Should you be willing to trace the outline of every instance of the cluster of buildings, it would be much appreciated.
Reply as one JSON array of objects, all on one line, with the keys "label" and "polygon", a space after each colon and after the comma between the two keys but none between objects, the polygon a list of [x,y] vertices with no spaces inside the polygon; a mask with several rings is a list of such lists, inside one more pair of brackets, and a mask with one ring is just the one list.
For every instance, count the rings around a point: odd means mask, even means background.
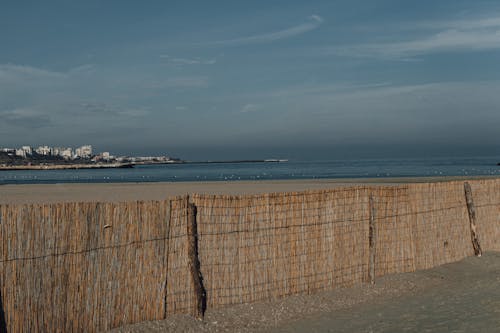
[{"label": "cluster of buildings", "polygon": [[41,157],[53,157],[62,158],[66,160],[79,160],[83,159],[95,162],[114,162],[140,164],[171,163],[176,163],[181,162],[181,160],[164,156],[147,156],[135,157],[125,156],[117,157],[112,155],[108,152],[102,152],[94,155],[92,145],[84,145],[74,149],[70,147],[58,147],[40,146],[36,148],[29,146],[23,146],[19,148],[0,148],[0,153],[2,153],[27,159]]},{"label": "cluster of buildings", "polygon": [[98,159],[107,160],[115,158],[108,153],[110,152],[104,152],[97,155],[93,155],[93,149],[91,145],[84,145],[74,149],[70,147],[58,147],[40,146],[36,148],[29,146],[23,146],[19,148],[0,148],[0,152],[2,152],[10,154],[24,158],[28,158],[36,155],[49,157],[51,156],[60,157],[67,160],[84,159]]}]

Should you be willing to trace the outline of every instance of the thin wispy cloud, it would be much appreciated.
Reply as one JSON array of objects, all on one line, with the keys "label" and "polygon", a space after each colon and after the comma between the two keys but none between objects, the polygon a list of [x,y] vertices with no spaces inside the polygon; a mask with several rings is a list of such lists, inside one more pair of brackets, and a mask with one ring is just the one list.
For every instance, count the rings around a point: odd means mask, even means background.
[{"label": "thin wispy cloud", "polygon": [[[312,117],[325,120],[328,124],[337,119],[353,119],[358,116],[385,119],[393,117],[409,117],[417,119],[424,114],[441,119],[443,122],[460,115],[461,119],[470,119],[470,109],[482,110],[477,112],[494,123],[499,124],[500,120],[495,111],[500,99],[497,92],[500,86],[500,81],[455,82],[451,81],[416,84],[393,84],[385,82],[369,84],[332,84],[298,85],[286,87],[272,91],[266,91],[249,97],[255,98],[270,106],[270,113],[281,112],[288,114],[304,115],[304,119]],[[250,104],[244,108],[253,109]]]},{"label": "thin wispy cloud", "polygon": [[91,74],[95,73],[96,69],[96,66],[93,64],[83,64],[85,65],[78,66],[74,68],[70,69],[68,73],[71,75]]},{"label": "thin wispy cloud", "polygon": [[325,21],[321,16],[317,15],[310,15],[305,22],[282,30],[249,36],[242,37],[231,39],[222,40],[209,42],[203,44],[208,45],[238,45],[243,44],[266,43],[288,38],[303,34],[316,29]]},{"label": "thin wispy cloud", "polygon": [[444,29],[473,29],[495,27],[500,27],[500,14],[497,13],[493,15],[491,14],[487,16],[479,16],[472,19],[465,19],[447,20],[439,21],[425,22],[419,25],[419,27],[433,28]]},{"label": "thin wispy cloud", "polygon": [[29,129],[36,129],[44,127],[51,125],[51,120],[49,116],[31,109],[15,109],[11,110],[0,110],[0,116],[3,123],[12,126]]},{"label": "thin wispy cloud", "polygon": [[130,108],[107,104],[108,103],[81,103],[78,107],[74,108],[74,112],[80,115],[85,115],[83,114],[94,116],[98,115],[101,116],[128,117],[143,117],[149,114],[148,110],[136,108]]},{"label": "thin wispy cloud", "polygon": [[41,68],[30,66],[7,63],[5,64],[0,64],[0,84],[4,82],[11,83],[15,81],[20,81],[31,82],[38,81],[45,82],[46,84],[58,81],[59,82],[70,79],[75,79],[84,75],[96,73],[96,65],[88,64],[82,65],[71,68],[66,71],[57,71]]},{"label": "thin wispy cloud", "polygon": [[[388,131],[391,127],[411,128],[425,130],[426,126],[437,124],[445,132],[451,132],[456,129],[448,128],[450,123],[465,127],[469,125],[475,129],[482,128],[492,134],[492,129],[500,125],[500,120],[496,111],[500,98],[498,92],[500,81],[478,81],[476,82],[440,82],[421,84],[370,85],[356,87],[350,84],[344,87],[320,84],[315,87],[289,87],[290,93],[286,99],[286,105],[282,97],[283,89],[278,95],[272,94],[259,96],[265,103],[273,106],[271,110],[281,110],[289,116],[293,114],[303,121],[294,125],[312,129],[327,126],[332,130],[343,131],[353,128],[352,123],[367,127],[377,124],[374,128],[381,128]],[[469,113],[471,109],[477,110],[474,114]],[[381,126],[382,122],[392,126]]]},{"label": "thin wispy cloud", "polygon": [[202,76],[183,76],[181,77],[175,77],[167,78],[163,80],[154,82],[151,84],[151,88],[157,89],[170,88],[200,88],[208,86],[208,77]]},{"label": "thin wispy cloud", "polygon": [[383,98],[387,96],[392,96],[405,94],[424,91],[453,90],[461,89],[461,91],[475,87],[499,86],[500,82],[480,82],[441,82],[417,84],[404,84],[398,85],[385,82],[370,84],[339,84],[335,85],[321,84],[310,86],[292,86],[286,89],[282,89],[274,92],[268,93],[269,97],[286,97],[291,98],[294,96],[299,99],[305,97],[316,97],[321,96],[331,99],[341,98],[357,100],[372,97]]},{"label": "thin wispy cloud", "polygon": [[216,64],[217,60],[216,58],[208,59],[202,59],[197,57],[195,58],[188,58],[174,57],[164,54],[166,55],[160,55],[160,59],[161,59],[167,64],[175,66],[192,65],[211,65]]},{"label": "thin wispy cloud", "polygon": [[245,104],[240,110],[240,113],[247,113],[256,111],[262,108],[261,107],[261,106],[256,104],[248,103],[249,104]]},{"label": "thin wispy cloud", "polygon": [[[50,130],[49,126],[59,126],[65,123],[73,123],[76,115],[80,123],[85,122],[94,126],[101,126],[112,120],[113,124],[147,118],[152,111],[143,103],[129,103],[127,98],[134,99],[130,93],[126,98],[119,97],[124,93],[135,89],[125,80],[108,81],[118,90],[109,94],[100,94],[93,85],[103,82],[107,79],[94,65],[82,65],[70,68],[65,71],[58,71],[30,66],[11,64],[0,64],[0,131],[4,131],[11,127],[30,129],[43,129]],[[206,78],[188,76],[168,78],[162,83],[164,87],[198,87],[206,84]]]},{"label": "thin wispy cloud", "polygon": [[331,94],[343,93],[362,90],[391,86],[390,82],[379,82],[381,83],[363,84],[337,83],[335,84],[317,84],[303,85],[293,86],[275,90],[270,92],[266,93],[266,95],[274,98],[288,98],[296,96],[301,96],[308,95],[312,96],[317,95],[326,94],[330,95]]},{"label": "thin wispy cloud", "polygon": [[476,20],[458,20],[421,24],[414,25],[421,30],[416,32],[421,36],[410,40],[402,40],[390,42],[360,44],[330,47],[324,50],[328,53],[342,56],[357,57],[362,57],[390,59],[410,59],[413,57],[436,53],[461,51],[468,52],[494,50],[500,49],[500,17],[495,16]]},{"label": "thin wispy cloud", "polygon": [[22,78],[33,79],[33,78],[38,79],[38,78],[45,79],[61,79],[67,77],[66,73],[57,72],[30,66],[21,65],[6,63],[8,64],[0,64],[0,80],[5,80]]}]

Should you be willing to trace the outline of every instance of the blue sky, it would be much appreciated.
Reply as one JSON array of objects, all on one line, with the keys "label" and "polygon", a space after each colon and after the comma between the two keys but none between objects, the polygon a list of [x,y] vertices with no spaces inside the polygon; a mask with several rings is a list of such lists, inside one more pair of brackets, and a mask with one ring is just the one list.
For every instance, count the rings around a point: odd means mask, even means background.
[{"label": "blue sky", "polygon": [[388,153],[435,150],[438,154],[448,151],[499,155],[500,98],[500,2],[447,0],[441,1],[352,1],[3,1],[0,13],[0,146],[15,146],[25,144],[76,145],[90,143],[99,149],[122,153],[167,153],[189,158],[299,156],[304,152],[349,152],[384,151]]}]

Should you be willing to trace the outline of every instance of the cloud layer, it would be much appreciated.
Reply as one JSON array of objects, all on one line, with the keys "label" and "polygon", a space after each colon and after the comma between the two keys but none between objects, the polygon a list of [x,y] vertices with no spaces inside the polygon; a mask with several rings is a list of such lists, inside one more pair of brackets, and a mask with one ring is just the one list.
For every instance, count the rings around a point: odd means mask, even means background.
[{"label": "cloud layer", "polygon": [[317,29],[324,21],[322,17],[318,15],[310,15],[306,20],[306,22],[282,30],[249,36],[242,37],[231,39],[222,40],[210,42],[205,44],[218,45],[235,45],[246,44],[263,43],[267,43],[300,35],[313,30]]},{"label": "cloud layer", "polygon": [[374,57],[390,59],[393,58],[405,58],[435,53],[459,51],[473,52],[475,51],[496,50],[500,49],[500,16],[494,16],[471,20],[431,22],[416,24],[418,37],[406,40],[400,40],[389,42],[369,43],[330,47],[326,48],[326,52],[343,56],[366,57]]},{"label": "cloud layer", "polygon": [[[118,20],[108,20],[116,8],[106,2],[99,5],[102,11],[68,11],[50,4],[45,5],[45,14],[29,17],[24,7],[12,3],[4,8],[17,7],[18,15],[4,17],[0,38],[4,42],[0,56],[0,140],[1,144],[99,144],[112,151],[120,147],[142,151],[150,147],[161,149],[182,146],[281,146],[344,144],[355,142],[361,145],[377,142],[453,143],[459,147],[463,141],[497,143],[500,124],[500,62],[500,5],[488,0],[478,0],[465,6],[463,1],[446,0],[405,5],[388,0],[377,1],[377,5],[360,6],[356,1],[289,1],[286,6],[259,0],[243,4],[222,6],[204,5],[202,10],[194,12],[189,4],[158,2],[155,8],[133,4],[123,7]],[[37,29],[26,28],[27,21],[36,22]]]}]

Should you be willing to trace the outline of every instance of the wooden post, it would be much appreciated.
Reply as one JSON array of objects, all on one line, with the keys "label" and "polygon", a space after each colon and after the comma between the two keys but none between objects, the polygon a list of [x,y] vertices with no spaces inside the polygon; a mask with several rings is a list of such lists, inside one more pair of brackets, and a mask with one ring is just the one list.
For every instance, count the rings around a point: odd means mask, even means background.
[{"label": "wooden post", "polygon": [[373,196],[374,195],[370,194],[369,201],[369,210],[370,208],[369,217],[369,275],[370,283],[373,284],[375,283],[375,208]]},{"label": "wooden post", "polygon": [[7,326],[4,309],[3,306],[1,289],[0,287],[0,333],[7,333]]},{"label": "wooden post", "polygon": [[188,265],[191,273],[193,289],[195,294],[195,304],[192,315],[198,319],[203,319],[204,313],[206,309],[206,291],[203,285],[203,278],[200,269],[200,263],[198,255],[198,240],[196,214],[197,212],[196,206],[188,201],[187,206],[187,225],[188,247]]},{"label": "wooden post", "polygon": [[[166,221],[167,225],[165,244],[164,257],[165,276],[164,293],[164,319],[166,319],[168,314],[168,306],[167,308],[168,300],[168,292],[167,294],[168,286],[169,266],[170,244],[170,233],[172,222],[172,199],[169,199],[168,221]],[[185,201],[188,202],[188,200]]]},{"label": "wooden post", "polygon": [[465,181],[464,185],[465,195],[468,212],[469,218],[471,235],[471,239],[474,250],[475,255],[479,257],[482,255],[482,251],[480,245],[477,233],[476,222],[476,214],[474,205],[473,200],[471,187],[469,183]]}]

